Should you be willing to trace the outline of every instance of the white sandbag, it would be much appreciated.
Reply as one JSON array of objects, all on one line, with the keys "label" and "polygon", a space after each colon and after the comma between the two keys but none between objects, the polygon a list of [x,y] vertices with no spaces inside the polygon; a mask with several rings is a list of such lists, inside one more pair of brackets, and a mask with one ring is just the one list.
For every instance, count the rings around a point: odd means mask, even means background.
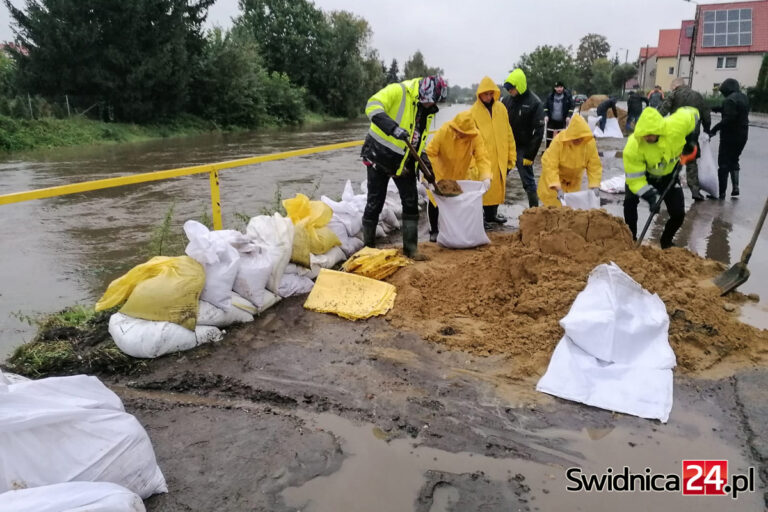
[{"label": "white sandbag", "polygon": [[185,250],[186,254],[194,259],[204,266],[205,272],[205,284],[200,298],[222,309],[230,308],[231,291],[240,264],[238,251],[227,242],[227,238],[212,236],[207,227],[197,221],[189,220],[184,225],[184,231],[189,241]]},{"label": "white sandbag", "polygon": [[321,267],[316,266],[312,268],[308,268],[303,266],[291,263],[286,267],[285,274],[292,274],[297,275],[302,277],[306,277],[313,280],[318,276]]},{"label": "white sandbag", "polygon": [[109,326],[109,332],[118,347],[122,351],[128,355],[139,358],[155,358],[168,353],[187,350],[211,341],[219,341],[222,337],[222,333],[217,327],[201,325],[196,327],[195,331],[191,331],[177,324],[169,322],[160,322],[138,319],[119,313],[115,313],[110,317]]},{"label": "white sandbag", "polygon": [[[325,196],[321,196],[321,201],[333,209],[333,219],[335,219],[345,227],[343,235],[347,236],[355,236],[362,228],[362,214],[351,201],[346,201],[336,202]],[[335,229],[331,228],[338,236],[340,235]]]},{"label": "white sandbag", "polygon": [[596,196],[592,190],[583,190],[578,192],[566,193],[564,195],[564,199],[563,204],[571,208],[579,210],[585,210],[597,208],[600,208],[600,200],[598,196]]},{"label": "white sandbag", "polygon": [[296,295],[307,294],[312,290],[314,283],[311,279],[293,274],[283,274],[278,294],[280,297],[285,298]]},{"label": "white sandbag", "polygon": [[275,259],[271,255],[277,256],[277,250],[273,250],[267,247],[260,247],[252,243],[240,253],[240,268],[233,284],[233,290],[240,295],[247,299],[258,307],[262,305],[267,286],[271,276]]},{"label": "white sandbag", "polygon": [[109,482],[120,485],[143,498],[167,491],[165,480],[157,464],[151,442],[144,429],[135,417],[125,412],[119,398],[96,378],[81,376],[52,378],[7,385],[0,390],[0,493],[21,488],[30,488],[74,481]]},{"label": "white sandbag", "polygon": [[233,324],[242,323],[247,323],[253,321],[253,315],[244,310],[237,307],[230,307],[230,309],[225,311],[205,301],[199,301],[197,324],[199,326],[205,326],[226,327]]},{"label": "white sandbag", "polygon": [[331,269],[339,263],[346,260],[346,256],[341,247],[335,246],[325,253],[326,254],[318,255],[310,254],[310,262],[311,268],[324,268]]},{"label": "white sandbag", "polygon": [[[619,123],[617,118],[607,118],[605,126],[605,130],[600,130],[598,123],[600,117],[597,117],[588,119],[588,123],[593,129],[593,135],[597,138],[623,138],[624,136],[620,128]],[[594,123],[591,119],[595,119]]]},{"label": "white sandbag", "polygon": [[268,290],[264,292],[262,304],[259,308],[246,299],[233,292],[232,302],[234,306],[255,316],[271,307],[282,299]]},{"label": "white sandbag", "polygon": [[610,410],[666,422],[672,406],[673,379],[672,370],[676,363],[675,355],[668,343],[669,319],[664,304],[657,295],[651,295],[613,263],[598,266],[591,273],[586,287],[577,297],[568,314],[560,322],[566,333],[554,351],[548,369],[537,385],[537,390],[563,398]]},{"label": "white sandbag", "polygon": [[626,180],[624,175],[619,175],[606,180],[602,181],[600,185],[600,190],[607,193],[616,194],[624,194],[625,192]]},{"label": "white sandbag", "polygon": [[11,490],[0,495],[0,509],[4,512],[146,512],[142,499],[138,495],[119,485],[108,482],[83,482],[77,481],[23,489]]},{"label": "white sandbag", "polygon": [[364,242],[360,239],[356,237],[349,237],[342,243],[341,248],[346,258],[350,257],[355,253],[364,247]]},{"label": "white sandbag", "polygon": [[[711,141],[709,136],[702,132],[699,137],[699,144],[700,156],[697,161],[698,171],[698,179],[700,188],[713,196],[719,197],[718,166],[713,154]],[[685,177],[685,172],[680,174]]]},{"label": "white sandbag", "polygon": [[270,260],[272,270],[266,288],[271,291],[277,293],[282,275],[290,260],[293,248],[294,226],[290,218],[285,218],[276,212],[273,216],[260,216],[254,217],[250,220],[246,230],[247,236],[262,248],[266,248],[266,253]]},{"label": "white sandbag", "polygon": [[484,187],[482,182],[467,180],[459,180],[458,182],[463,192],[456,197],[445,197],[437,194],[433,194],[439,210],[437,244],[449,248],[470,248],[491,243],[485,232],[483,218],[482,197],[484,193]]},{"label": "white sandbag", "polygon": [[4,372],[0,369],[0,385],[7,385],[16,383],[31,380],[26,377],[8,372]]}]

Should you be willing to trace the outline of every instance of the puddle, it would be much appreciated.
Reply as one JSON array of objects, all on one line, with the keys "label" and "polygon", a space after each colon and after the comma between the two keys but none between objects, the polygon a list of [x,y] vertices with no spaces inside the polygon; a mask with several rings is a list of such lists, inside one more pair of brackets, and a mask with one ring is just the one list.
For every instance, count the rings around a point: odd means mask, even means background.
[{"label": "puddle", "polygon": [[[685,511],[760,510],[763,503],[762,492],[743,494],[735,501],[727,497],[684,496],[679,492],[568,492],[565,487],[575,485],[565,477],[568,467],[519,459],[498,459],[465,452],[454,453],[418,445],[418,439],[396,439],[388,442],[369,424],[360,425],[328,413],[317,415],[301,412],[300,416],[315,427],[331,432],[339,438],[343,451],[347,456],[340,470],[331,475],[318,477],[301,486],[284,489],[282,496],[289,507],[308,512],[367,511],[413,511],[420,489],[426,482],[425,473],[430,470],[458,474],[482,471],[487,479],[504,483],[518,473],[525,476],[523,483],[531,487],[530,494],[523,496],[532,510],[620,510],[624,512],[645,512],[650,509]],[[742,448],[725,443],[718,435],[719,425],[712,419],[677,404],[673,410],[669,423],[665,425],[650,421],[640,422],[633,427],[617,425],[584,428],[580,431],[548,429],[527,433],[537,439],[530,447],[554,454],[580,468],[583,475],[604,475],[608,468],[617,475],[627,465],[631,474],[645,474],[647,467],[655,474],[681,474],[682,460],[724,459],[729,461],[729,474],[748,472],[749,463]],[[435,490],[430,511],[450,511],[459,499],[459,491],[449,484],[440,484]]]}]

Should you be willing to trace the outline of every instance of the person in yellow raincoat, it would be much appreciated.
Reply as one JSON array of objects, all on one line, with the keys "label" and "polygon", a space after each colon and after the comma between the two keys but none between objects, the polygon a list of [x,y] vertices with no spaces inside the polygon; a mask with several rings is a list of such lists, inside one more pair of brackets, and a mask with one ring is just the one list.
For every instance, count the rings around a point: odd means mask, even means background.
[{"label": "person in yellow raincoat", "polygon": [[[436,181],[444,180],[465,180],[469,179],[485,182],[486,190],[490,185],[491,176],[489,160],[484,142],[469,110],[458,113],[451,121],[442,125],[427,146],[426,151],[429,158]],[[431,191],[428,190],[429,201],[428,208],[428,213],[430,224],[430,241],[436,242],[438,233],[438,221],[439,211]]]},{"label": "person in yellow raincoat", "polygon": [[542,204],[548,206],[561,206],[561,201],[565,192],[575,192],[581,189],[582,178],[586,169],[588,180],[588,186],[598,196],[602,174],[602,167],[594,137],[583,117],[575,115],[566,128],[557,135],[544,153],[542,159],[542,172],[539,182],[537,192]]},{"label": "person in yellow raincoat", "polygon": [[501,224],[505,223],[507,219],[502,215],[498,214],[498,205],[504,203],[506,187],[506,178],[511,169],[516,168],[516,147],[506,108],[499,100],[501,91],[490,77],[486,76],[481,80],[476,92],[477,99],[470,109],[474,121],[477,126],[485,144],[490,164],[491,181],[490,188],[483,198],[484,218],[487,228],[489,223],[494,222]]}]

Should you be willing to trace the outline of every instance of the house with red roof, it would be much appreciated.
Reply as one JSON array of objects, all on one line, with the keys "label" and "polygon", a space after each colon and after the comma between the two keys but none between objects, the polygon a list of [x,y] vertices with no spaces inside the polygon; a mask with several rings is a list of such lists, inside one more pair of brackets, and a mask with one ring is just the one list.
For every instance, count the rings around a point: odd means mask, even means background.
[{"label": "house with red roof", "polygon": [[640,53],[638,59],[638,74],[637,79],[639,88],[644,90],[651,89],[655,85],[656,69],[656,56],[657,48],[653,47],[647,46],[640,49]]},{"label": "house with red roof", "polygon": [[735,78],[744,87],[755,86],[763,57],[768,51],[768,0],[759,0],[712,4],[701,4],[697,6],[693,48],[691,88],[703,93],[711,93],[727,78]]},{"label": "house with red roof", "polygon": [[669,90],[671,82],[679,76],[679,57],[680,27],[673,29],[664,29],[659,31],[656,61],[656,85],[661,86],[662,90]]}]

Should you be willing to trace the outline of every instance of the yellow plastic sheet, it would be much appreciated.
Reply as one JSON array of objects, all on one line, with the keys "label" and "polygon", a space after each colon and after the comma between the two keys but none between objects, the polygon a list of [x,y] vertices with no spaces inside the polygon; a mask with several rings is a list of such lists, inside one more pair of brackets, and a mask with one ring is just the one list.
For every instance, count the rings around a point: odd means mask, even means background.
[{"label": "yellow plastic sheet", "polygon": [[198,310],[198,303],[205,281],[204,267],[188,256],[172,257],[159,256],[135,267],[111,283],[103,296],[96,304],[96,311],[105,310],[125,302],[120,312],[131,317],[155,321],[164,321],[176,323],[194,331]]},{"label": "yellow plastic sheet", "polygon": [[324,254],[332,248],[342,244],[334,232],[327,227],[328,222],[332,219],[333,212],[330,207],[321,201],[310,201],[308,197],[303,194],[298,194],[293,198],[284,200],[283,204],[287,215],[292,221],[295,227],[294,232],[294,241],[291,260],[306,267],[310,266],[310,253],[318,255]]},{"label": "yellow plastic sheet", "polygon": [[396,249],[377,249],[365,247],[348,259],[342,266],[342,270],[374,279],[382,280],[391,275],[400,268],[405,266],[411,264],[411,261],[400,255]]},{"label": "yellow plastic sheet", "polygon": [[376,280],[348,273],[322,269],[317,278],[315,284],[304,305],[305,309],[325,313],[332,313],[350,320],[364,319],[374,316],[386,314],[394,305],[396,294],[396,289],[393,285]]}]

